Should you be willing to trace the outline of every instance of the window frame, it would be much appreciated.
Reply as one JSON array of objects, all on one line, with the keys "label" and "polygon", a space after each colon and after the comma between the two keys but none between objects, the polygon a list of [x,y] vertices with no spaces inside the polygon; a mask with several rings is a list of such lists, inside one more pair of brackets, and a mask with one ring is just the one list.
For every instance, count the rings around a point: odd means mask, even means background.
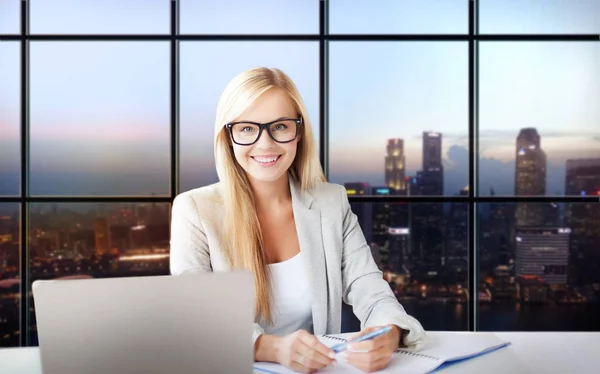
[{"label": "window frame", "polygon": [[[0,35],[0,40],[20,41],[20,115],[21,175],[19,196],[0,196],[0,203],[9,202],[19,203],[20,212],[20,270],[21,276],[20,299],[20,346],[30,346],[29,331],[30,324],[28,295],[30,291],[29,278],[29,204],[41,202],[52,203],[70,202],[125,203],[148,202],[171,203],[180,191],[179,180],[180,168],[179,159],[179,41],[319,41],[319,155],[325,174],[329,175],[328,160],[328,83],[328,48],[329,42],[344,41],[376,42],[381,41],[408,41],[419,42],[442,41],[468,41],[469,113],[468,129],[469,139],[469,195],[460,196],[348,196],[351,203],[367,202],[467,203],[469,207],[468,226],[468,259],[469,263],[468,290],[469,295],[467,319],[468,331],[478,331],[478,285],[479,267],[477,250],[478,246],[478,227],[477,204],[507,202],[511,203],[526,202],[532,203],[541,202],[569,203],[598,202],[598,197],[570,196],[526,197],[520,196],[478,196],[478,69],[478,43],[498,41],[522,42],[527,41],[600,41],[600,35],[548,34],[480,34],[478,30],[478,0],[468,0],[468,34],[330,34],[328,28],[328,0],[319,0],[319,34],[263,34],[255,35],[179,34],[179,10],[180,0],[170,0],[170,33],[144,35],[101,34],[97,35],[83,34],[29,34],[29,2],[20,1],[20,34]],[[28,186],[29,136],[29,94],[30,90],[29,41],[170,41],[170,133],[171,137],[170,166],[170,197],[57,197],[29,196]]]}]

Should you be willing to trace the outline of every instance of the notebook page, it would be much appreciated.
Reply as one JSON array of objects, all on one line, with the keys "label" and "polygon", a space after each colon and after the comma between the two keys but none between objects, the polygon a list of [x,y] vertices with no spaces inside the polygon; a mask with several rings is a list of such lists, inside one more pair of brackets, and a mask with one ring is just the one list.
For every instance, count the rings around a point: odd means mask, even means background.
[{"label": "notebook page", "polygon": [[[440,359],[423,358],[417,355],[410,355],[406,353],[395,353],[390,362],[386,368],[376,372],[379,374],[423,374],[431,372],[444,362]],[[353,374],[364,374],[364,372],[345,362],[338,353],[336,360],[336,364],[322,369],[317,372],[320,374],[340,374],[344,373]],[[281,365],[273,363],[262,363],[254,363],[254,368],[256,373],[277,374],[294,374],[295,372]],[[328,339],[325,337],[318,337],[320,341],[330,347],[339,343],[340,341]]]},{"label": "notebook page", "polygon": [[[388,366],[384,369],[377,371],[378,374],[423,374],[428,373],[434,370],[443,364],[443,360],[438,358],[428,357],[413,353],[403,352],[398,352],[393,355]],[[321,370],[317,373],[337,374],[336,373],[364,374],[364,372],[343,361],[339,354],[336,358],[337,365],[328,367]],[[330,335],[328,336],[319,336],[319,340],[329,347],[338,344],[342,341],[338,335]]]},{"label": "notebook page", "polygon": [[489,333],[474,333],[470,334],[450,333],[439,333],[434,335],[429,334],[425,347],[417,353],[434,357],[446,361],[452,361],[459,360],[471,357],[475,357],[490,350],[507,345],[508,343]]},{"label": "notebook page", "polygon": [[[276,363],[262,362],[256,362],[253,366],[255,371],[260,372],[271,374],[294,374],[297,373],[281,365]],[[317,336],[319,341],[330,348],[345,341],[343,338],[332,335],[333,336]],[[337,367],[341,365],[336,365],[320,370],[319,373],[347,373],[354,367],[344,369]],[[359,371],[358,373],[363,373]]]},{"label": "notebook page", "polygon": [[[423,349],[417,352],[409,352],[405,350],[394,354],[388,366],[377,372],[383,374],[420,374],[430,373],[439,367],[445,362],[454,361],[477,356],[482,353],[509,344],[491,334],[470,334],[444,333],[433,335],[429,335],[427,343]],[[337,364],[320,370],[319,373],[326,373],[330,374],[343,373],[357,374],[363,372],[348,364],[338,355],[336,359]],[[294,372],[280,365],[271,363],[256,363],[255,368],[266,373],[275,373],[288,374]],[[339,344],[341,340],[320,336],[319,340],[329,347]]]}]

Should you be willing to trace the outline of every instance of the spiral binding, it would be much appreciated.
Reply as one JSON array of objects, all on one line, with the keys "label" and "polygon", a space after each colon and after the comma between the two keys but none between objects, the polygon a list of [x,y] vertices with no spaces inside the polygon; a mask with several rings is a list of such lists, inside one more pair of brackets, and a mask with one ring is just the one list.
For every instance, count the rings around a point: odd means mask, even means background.
[{"label": "spiral binding", "polygon": [[338,340],[336,341],[346,342],[347,340],[343,338],[333,336],[329,335],[323,335],[323,337],[325,337],[329,339]]},{"label": "spiral binding", "polygon": [[441,359],[437,357],[424,354],[417,353],[415,352],[411,352],[403,350],[398,350],[397,353],[400,353],[411,356],[424,358],[436,360],[436,361]]}]

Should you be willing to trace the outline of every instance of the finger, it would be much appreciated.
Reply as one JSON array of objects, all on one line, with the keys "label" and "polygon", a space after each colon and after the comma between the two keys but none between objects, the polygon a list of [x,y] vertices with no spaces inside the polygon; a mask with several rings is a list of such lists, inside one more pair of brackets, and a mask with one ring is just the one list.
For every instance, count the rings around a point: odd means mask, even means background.
[{"label": "finger", "polygon": [[331,364],[332,359],[323,354],[314,348],[310,346],[303,342],[300,343],[298,347],[297,353],[295,359],[295,361],[301,364],[310,368],[316,369],[320,369]]},{"label": "finger", "polygon": [[297,365],[303,370],[308,370],[311,372],[321,369],[327,366],[313,359],[305,353],[297,352],[292,355],[292,364]]},{"label": "finger", "polygon": [[332,360],[335,358],[336,353],[330,348],[321,342],[316,336],[312,335],[304,336],[303,335],[302,340],[305,344],[321,353],[323,356],[327,357]]},{"label": "finger", "polygon": [[317,361],[326,365],[329,365],[335,357],[335,352],[325,345],[318,340],[315,336],[310,334],[307,334],[300,337],[301,342],[309,349],[305,351],[315,355],[314,359]]}]

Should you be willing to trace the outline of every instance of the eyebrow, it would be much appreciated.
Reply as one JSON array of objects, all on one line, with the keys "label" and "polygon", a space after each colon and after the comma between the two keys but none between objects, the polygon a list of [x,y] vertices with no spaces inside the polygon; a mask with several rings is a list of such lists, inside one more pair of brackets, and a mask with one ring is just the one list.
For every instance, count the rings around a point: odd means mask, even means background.
[{"label": "eyebrow", "polygon": [[[295,119],[298,117],[290,116],[281,116],[281,117],[268,121],[262,123],[269,123],[277,121],[284,119]],[[245,120],[241,120],[237,121],[234,122],[257,122],[259,121]]]}]

